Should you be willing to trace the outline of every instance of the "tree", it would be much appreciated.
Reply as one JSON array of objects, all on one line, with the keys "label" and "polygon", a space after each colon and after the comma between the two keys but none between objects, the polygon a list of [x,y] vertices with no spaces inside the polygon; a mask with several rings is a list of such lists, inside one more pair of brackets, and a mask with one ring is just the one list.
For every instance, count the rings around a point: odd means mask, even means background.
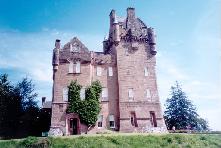
[{"label": "tree", "polygon": [[38,125],[40,121],[39,122],[40,111],[39,107],[38,107],[36,99],[37,99],[37,93],[35,93],[35,86],[32,81],[27,78],[23,78],[21,82],[20,82],[16,85],[16,89],[17,89],[21,100],[22,112],[22,113],[19,120],[20,122],[19,132],[19,136],[39,136],[41,132],[39,125]]},{"label": "tree", "polygon": [[37,93],[34,92],[34,86],[31,80],[29,80],[25,78],[15,86],[12,85],[8,79],[8,75],[6,74],[2,74],[4,75],[0,75],[0,136],[4,138],[8,138],[23,137],[31,135],[34,135],[39,136],[41,131],[39,129],[39,108],[36,101]]},{"label": "tree", "polygon": [[165,103],[166,109],[164,113],[164,116],[167,127],[171,130],[174,125],[176,128],[177,129],[195,129],[199,130],[199,128],[205,130],[209,129],[208,128],[208,125],[206,121],[205,123],[205,120],[201,118],[199,118],[199,116],[197,113],[196,108],[188,98],[184,92],[183,93],[182,89],[177,81],[174,87],[173,85],[171,88],[171,98],[168,98],[166,101],[166,105]]},{"label": "tree", "polygon": [[91,86],[87,87],[85,91],[85,100],[81,100],[80,95],[80,91],[82,87],[78,83],[77,85],[77,81],[72,81],[69,86],[68,96],[69,100],[69,105],[67,109],[67,113],[76,113],[79,115],[81,122],[88,126],[89,128],[95,124],[97,120],[97,117],[101,109],[99,102],[100,94],[102,90],[102,87],[99,81],[96,81],[92,82]]},{"label": "tree", "polygon": [[19,117],[21,114],[21,102],[20,97],[18,93],[18,89],[14,88],[12,84],[11,86],[9,79],[8,81],[8,75],[6,74],[4,74],[0,76],[0,117],[0,136],[6,138],[10,137],[14,137],[16,132],[17,127],[19,122]]}]

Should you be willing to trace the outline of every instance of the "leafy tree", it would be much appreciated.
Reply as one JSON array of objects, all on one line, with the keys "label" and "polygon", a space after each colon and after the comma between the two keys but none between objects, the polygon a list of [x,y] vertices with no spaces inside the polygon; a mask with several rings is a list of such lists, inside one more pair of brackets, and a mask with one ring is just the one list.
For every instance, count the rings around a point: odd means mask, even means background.
[{"label": "leafy tree", "polygon": [[39,115],[39,109],[35,100],[37,96],[37,95],[34,91],[34,86],[31,80],[29,80],[25,78],[15,86],[12,85],[8,79],[8,76],[5,74],[1,75],[0,76],[0,127],[0,136],[6,138],[22,137],[30,135],[34,135],[39,136],[41,131],[39,128],[38,123],[40,122],[38,117]]},{"label": "leafy tree", "polygon": [[173,85],[171,88],[171,98],[167,98],[165,106],[166,106],[166,109],[164,113],[165,122],[166,122],[168,128],[171,129],[174,125],[176,128],[177,129],[197,129],[197,130],[201,129],[205,130],[208,129],[208,125],[206,121],[203,119],[198,117],[200,116],[197,113],[196,108],[188,98],[184,92],[183,93],[182,89],[177,81],[174,87]]},{"label": "leafy tree", "polygon": [[29,109],[30,108],[37,107],[37,103],[36,99],[37,97],[37,93],[33,92],[35,91],[35,87],[33,83],[32,84],[32,80],[28,80],[28,78],[23,78],[23,80],[16,85],[18,86],[16,86],[19,91],[20,96],[22,101],[22,106],[24,111]]},{"label": "leafy tree", "polygon": [[5,137],[3,138],[11,137],[15,136],[16,131],[19,121],[19,117],[21,113],[21,102],[20,97],[18,93],[18,90],[11,85],[9,80],[8,79],[8,75],[6,74],[4,74],[0,76],[0,136]]},{"label": "leafy tree", "polygon": [[40,121],[39,122],[40,111],[39,107],[38,107],[36,99],[37,99],[37,93],[35,93],[35,87],[32,81],[27,78],[23,78],[21,82],[18,83],[16,87],[18,90],[21,101],[22,109],[22,113],[20,117],[20,122],[19,135],[23,137],[24,136],[32,136],[37,135],[39,136],[41,131],[39,125],[38,125]]},{"label": "leafy tree", "polygon": [[98,114],[99,114],[101,108],[100,107],[99,100],[100,94],[102,90],[102,87],[99,81],[96,81],[92,82],[91,86],[87,87],[85,91],[85,100],[81,100],[80,95],[80,91],[82,87],[78,83],[77,85],[77,81],[72,81],[68,88],[69,88],[68,97],[69,95],[69,101],[70,103],[67,109],[68,114],[69,113],[73,112],[78,114],[82,123],[83,123],[89,127],[93,126],[96,123]]}]

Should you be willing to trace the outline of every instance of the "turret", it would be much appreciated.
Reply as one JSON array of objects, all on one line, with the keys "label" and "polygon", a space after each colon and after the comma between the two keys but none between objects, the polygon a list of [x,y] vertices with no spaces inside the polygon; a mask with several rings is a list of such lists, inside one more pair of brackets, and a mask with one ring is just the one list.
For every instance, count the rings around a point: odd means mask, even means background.
[{"label": "turret", "polygon": [[156,44],[156,39],[155,41],[156,36],[154,32],[154,29],[152,28],[148,28],[148,34],[149,42],[151,53],[151,54],[156,55],[156,53],[157,53],[155,48]]},{"label": "turret", "polygon": [[59,56],[60,44],[60,40],[58,39],[56,39],[55,43],[55,47],[53,51],[53,59],[52,60],[53,70],[57,70],[58,69],[59,61]]},{"label": "turret", "polygon": [[135,19],[135,8],[133,8],[129,7],[128,9],[127,7],[127,18],[130,19]]},{"label": "turret", "polygon": [[117,18],[115,18],[113,25],[113,41],[116,42],[120,42],[120,35],[119,24],[117,20]]},{"label": "turret", "polygon": [[110,14],[110,25],[109,38],[111,42],[119,42],[120,40],[120,35],[119,24],[117,19],[115,10],[112,10]]}]

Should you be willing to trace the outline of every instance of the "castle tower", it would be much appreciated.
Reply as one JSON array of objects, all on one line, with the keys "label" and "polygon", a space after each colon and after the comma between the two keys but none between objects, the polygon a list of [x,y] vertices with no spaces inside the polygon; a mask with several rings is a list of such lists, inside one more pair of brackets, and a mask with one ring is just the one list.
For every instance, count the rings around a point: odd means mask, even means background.
[{"label": "castle tower", "polygon": [[135,8],[127,8],[127,15],[126,19],[121,20],[117,20],[116,12],[113,10],[110,15],[110,24],[109,45],[109,49],[105,49],[116,56],[119,90],[119,130],[123,132],[129,132],[146,130],[150,129],[161,130],[166,130],[165,124],[162,113],[161,106],[158,93],[156,77],[156,64],[155,35],[153,29],[146,26],[140,19],[135,16]]}]

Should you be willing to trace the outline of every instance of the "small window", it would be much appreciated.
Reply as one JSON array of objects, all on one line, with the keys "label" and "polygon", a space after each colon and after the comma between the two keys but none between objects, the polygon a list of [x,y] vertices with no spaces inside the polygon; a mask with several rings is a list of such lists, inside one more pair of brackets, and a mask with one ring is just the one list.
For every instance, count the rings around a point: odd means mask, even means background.
[{"label": "small window", "polygon": [[138,127],[136,116],[135,112],[131,112],[130,118],[131,122],[131,125],[137,127]]},{"label": "small window", "polygon": [[68,88],[66,87],[64,88],[63,89],[63,101],[68,101]]},{"label": "small window", "polygon": [[59,111],[62,112],[63,112],[63,104],[59,104]]},{"label": "small window", "polygon": [[69,73],[73,73],[74,72],[73,69],[74,65],[72,61],[69,63]]},{"label": "small window", "polygon": [[81,100],[84,100],[85,98],[85,88],[81,88],[80,92],[80,96]]},{"label": "small window", "polygon": [[146,98],[150,99],[151,97],[151,93],[149,89],[146,89]]},{"label": "small window", "polygon": [[125,50],[125,55],[128,56],[129,54],[129,49],[127,47]]},{"label": "small window", "polygon": [[128,94],[129,100],[133,100],[134,96],[133,88],[129,88],[131,89],[128,89]]},{"label": "small window", "polygon": [[98,118],[98,127],[102,127],[103,115],[99,115]]},{"label": "small window", "polygon": [[148,76],[148,68],[146,66],[144,69],[144,76]]},{"label": "small window", "polygon": [[102,88],[102,101],[108,101],[108,89],[106,88]]},{"label": "small window", "polygon": [[100,67],[98,67],[96,68],[97,72],[97,76],[101,76],[102,74],[102,68]]},{"label": "small window", "polygon": [[108,67],[108,72],[109,76],[113,76],[113,71],[112,67]]},{"label": "small window", "polygon": [[157,127],[157,125],[156,116],[154,111],[150,111],[150,120],[151,124],[153,127]]},{"label": "small window", "polygon": [[109,115],[109,120],[110,128],[115,128],[115,124],[114,115]]},{"label": "small window", "polygon": [[76,68],[75,66],[76,70],[76,73],[80,73],[81,69],[81,66],[80,61],[77,61],[76,64]]},{"label": "small window", "polygon": [[73,52],[73,47],[71,43],[70,44],[70,52]]}]

